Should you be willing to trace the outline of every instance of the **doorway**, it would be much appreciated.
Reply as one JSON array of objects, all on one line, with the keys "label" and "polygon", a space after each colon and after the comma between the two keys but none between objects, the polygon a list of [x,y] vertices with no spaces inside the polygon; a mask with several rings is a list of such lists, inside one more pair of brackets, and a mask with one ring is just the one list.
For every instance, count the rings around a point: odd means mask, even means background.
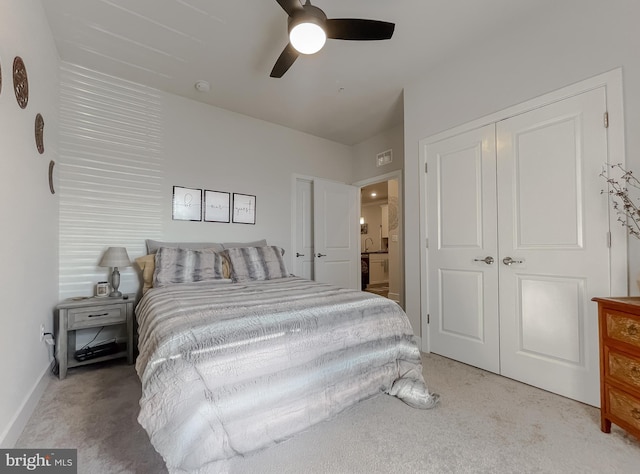
[{"label": "doorway", "polygon": [[357,261],[359,248],[358,203],[358,187],[315,177],[293,175],[292,212],[293,273],[307,279],[331,284],[345,288],[359,289],[359,266]]},{"label": "doorway", "polygon": [[401,267],[401,247],[402,241],[400,219],[400,177],[395,175],[379,177],[377,181],[371,180],[366,183],[361,183],[360,194],[361,202],[360,206],[361,252],[361,289],[393,300],[402,306],[403,300],[403,281]]}]

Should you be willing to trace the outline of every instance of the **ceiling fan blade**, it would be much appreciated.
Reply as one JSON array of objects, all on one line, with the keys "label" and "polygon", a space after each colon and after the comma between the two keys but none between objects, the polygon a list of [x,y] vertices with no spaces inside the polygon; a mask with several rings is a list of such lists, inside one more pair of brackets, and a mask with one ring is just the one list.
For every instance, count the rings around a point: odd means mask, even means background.
[{"label": "ceiling fan blade", "polygon": [[287,71],[295,61],[299,55],[299,54],[293,47],[289,42],[279,57],[276,62],[271,72],[270,77],[277,78],[281,78]]},{"label": "ceiling fan blade", "polygon": [[357,40],[361,41],[374,40],[385,40],[391,38],[395,28],[395,24],[387,22],[375,20],[357,19],[328,19],[326,22],[326,32],[328,38],[344,40]]},{"label": "ceiling fan blade", "polygon": [[302,9],[302,5],[299,0],[276,0],[277,2],[290,17],[297,11]]}]

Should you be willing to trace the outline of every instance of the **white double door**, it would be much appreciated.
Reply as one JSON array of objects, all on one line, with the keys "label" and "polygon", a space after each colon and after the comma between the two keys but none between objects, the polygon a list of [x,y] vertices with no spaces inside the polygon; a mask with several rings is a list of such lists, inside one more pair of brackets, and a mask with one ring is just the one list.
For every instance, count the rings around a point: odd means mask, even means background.
[{"label": "white double door", "polygon": [[359,229],[359,188],[345,184],[317,178],[297,177],[295,181],[294,226],[294,273],[305,278],[346,288],[359,289],[360,280]]},{"label": "white double door", "polygon": [[609,229],[607,196],[599,193],[604,184],[599,175],[607,158],[607,136],[603,121],[606,104],[605,89],[599,88],[426,146],[427,176],[428,282],[430,347],[433,352],[599,407],[599,367],[596,305],[589,299],[610,293]]}]

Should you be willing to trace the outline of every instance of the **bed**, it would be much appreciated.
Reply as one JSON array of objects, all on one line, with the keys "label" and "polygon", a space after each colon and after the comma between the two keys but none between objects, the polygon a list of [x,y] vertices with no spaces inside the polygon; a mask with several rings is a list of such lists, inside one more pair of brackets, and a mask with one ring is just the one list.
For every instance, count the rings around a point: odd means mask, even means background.
[{"label": "bed", "polygon": [[[407,317],[397,303],[379,296],[310,281],[288,275],[275,246],[271,251],[270,264],[264,257],[265,249],[253,247],[237,251],[241,260],[225,251],[188,250],[205,259],[212,258],[214,263],[193,264],[194,256],[186,267],[218,265],[216,254],[228,260],[230,274],[198,280],[158,285],[145,292],[136,309],[139,336],[136,369],[142,383],[139,422],[147,432],[154,447],[163,457],[170,472],[221,472],[229,458],[251,453],[283,440],[317,423],[330,418],[362,400],[383,392],[397,397],[414,408],[432,408],[439,396],[429,393],[423,379],[420,355]],[[154,260],[177,274],[192,274],[183,264],[161,262],[166,253],[161,248]],[[260,253],[258,268],[250,262]]]}]

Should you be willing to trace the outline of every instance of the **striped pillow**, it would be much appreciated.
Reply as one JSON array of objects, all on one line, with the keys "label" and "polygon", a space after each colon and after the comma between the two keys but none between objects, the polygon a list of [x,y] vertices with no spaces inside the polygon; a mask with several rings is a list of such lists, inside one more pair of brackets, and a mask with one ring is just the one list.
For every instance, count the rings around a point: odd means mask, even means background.
[{"label": "striped pillow", "polygon": [[282,278],[289,276],[283,260],[281,248],[274,246],[263,246],[259,247],[246,247],[225,249],[222,253],[229,261],[231,270],[230,274],[234,282],[241,282],[253,280],[266,280]]},{"label": "striped pillow", "polygon": [[185,249],[161,247],[157,252],[155,256],[155,267],[153,281],[153,287],[160,287],[172,284],[194,282],[224,278],[223,273],[222,256],[212,249]]}]

